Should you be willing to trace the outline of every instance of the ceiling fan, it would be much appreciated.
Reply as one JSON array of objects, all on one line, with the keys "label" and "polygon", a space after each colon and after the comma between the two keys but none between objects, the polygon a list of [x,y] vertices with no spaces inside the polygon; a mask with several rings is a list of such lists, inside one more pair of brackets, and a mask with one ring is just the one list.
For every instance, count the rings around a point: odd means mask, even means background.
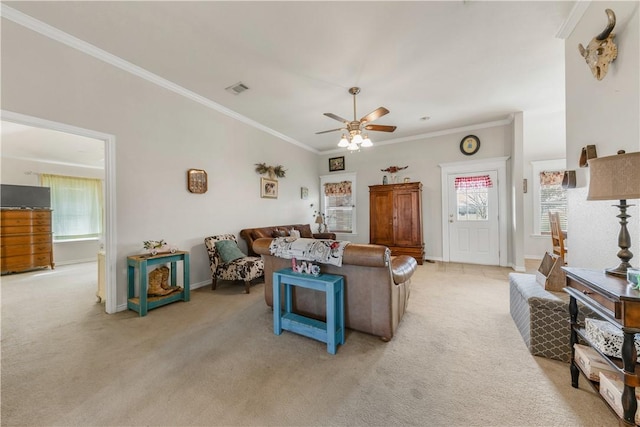
[{"label": "ceiling fan", "polygon": [[[397,126],[369,124],[373,121],[389,113],[389,110],[383,107],[380,107],[364,116],[359,120],[356,119],[356,95],[360,92],[360,88],[356,87],[351,87],[348,91],[353,97],[354,118],[352,122],[332,113],[324,113],[324,115],[333,119],[344,123],[344,127],[318,132],[315,134],[322,134],[341,130],[349,132],[351,143],[348,142],[344,134],[339,146],[344,147],[348,147],[351,149],[357,149],[356,145],[362,143],[363,139],[361,134],[363,130],[387,132],[394,132]],[[372,145],[369,139],[365,136],[364,141],[369,141],[368,144],[363,144],[363,146]]]}]

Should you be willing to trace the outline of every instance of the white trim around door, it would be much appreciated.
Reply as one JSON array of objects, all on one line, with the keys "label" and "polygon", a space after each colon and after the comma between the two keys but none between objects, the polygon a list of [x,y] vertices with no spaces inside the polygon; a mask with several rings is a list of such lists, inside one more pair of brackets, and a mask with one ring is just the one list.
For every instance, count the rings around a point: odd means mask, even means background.
[{"label": "white trim around door", "polygon": [[439,164],[441,168],[442,222],[442,259],[445,263],[450,261],[450,250],[448,216],[449,206],[448,175],[453,174],[474,173],[472,172],[493,170],[497,172],[498,182],[499,214],[499,266],[508,266],[508,222],[507,163],[509,157],[500,157],[498,158],[483,159]]},{"label": "white trim around door", "polygon": [[105,260],[106,268],[105,274],[106,292],[105,311],[110,314],[117,312],[116,297],[115,271],[116,235],[116,227],[115,160],[115,136],[44,119],[4,110],[0,110],[0,118],[3,120],[29,126],[58,131],[104,141],[105,167],[105,236],[104,240],[106,256]]}]

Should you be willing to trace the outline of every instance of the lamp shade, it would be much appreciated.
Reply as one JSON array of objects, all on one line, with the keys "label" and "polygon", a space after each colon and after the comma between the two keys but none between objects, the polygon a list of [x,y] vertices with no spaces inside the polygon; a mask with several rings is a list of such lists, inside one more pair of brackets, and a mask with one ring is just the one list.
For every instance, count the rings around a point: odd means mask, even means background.
[{"label": "lamp shade", "polygon": [[323,222],[322,216],[319,213],[316,217],[315,222],[317,224],[322,224]]},{"label": "lamp shade", "polygon": [[591,159],[588,163],[590,179],[587,200],[619,200],[636,199],[640,198],[640,152],[625,153],[604,157]]}]

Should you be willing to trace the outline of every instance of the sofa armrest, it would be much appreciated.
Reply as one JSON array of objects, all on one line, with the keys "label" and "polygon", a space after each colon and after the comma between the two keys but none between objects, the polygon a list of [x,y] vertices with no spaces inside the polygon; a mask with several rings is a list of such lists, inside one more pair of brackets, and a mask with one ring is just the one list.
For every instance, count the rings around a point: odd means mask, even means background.
[{"label": "sofa armrest", "polygon": [[391,259],[391,264],[393,279],[395,284],[397,285],[408,282],[411,278],[417,268],[417,261],[412,257],[405,255],[399,255],[401,256],[396,256]]}]

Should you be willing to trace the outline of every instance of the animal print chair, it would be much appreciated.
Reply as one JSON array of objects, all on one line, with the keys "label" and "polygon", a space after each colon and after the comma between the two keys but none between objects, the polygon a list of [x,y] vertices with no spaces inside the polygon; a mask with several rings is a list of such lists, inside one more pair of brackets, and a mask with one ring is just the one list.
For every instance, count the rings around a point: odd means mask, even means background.
[{"label": "animal print chair", "polygon": [[237,240],[235,235],[231,234],[224,234],[207,237],[204,240],[209,257],[212,282],[212,290],[216,289],[218,279],[235,281],[240,280],[244,282],[245,286],[245,292],[250,294],[250,289],[251,281],[260,277],[264,276],[264,261],[259,257],[254,257],[248,256],[241,252],[237,245]]}]

